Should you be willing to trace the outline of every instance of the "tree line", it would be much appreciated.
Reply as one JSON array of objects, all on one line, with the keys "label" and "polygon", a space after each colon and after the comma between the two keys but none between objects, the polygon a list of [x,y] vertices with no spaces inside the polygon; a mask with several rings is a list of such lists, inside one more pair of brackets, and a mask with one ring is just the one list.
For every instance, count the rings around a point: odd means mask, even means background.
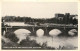
[{"label": "tree line", "polygon": [[65,17],[59,17],[55,18],[57,17],[51,18],[34,18],[28,17],[24,17],[16,16],[18,17],[14,16],[4,16],[6,17],[2,17],[2,21],[5,20],[5,22],[20,22],[31,23],[29,22],[36,23],[34,22],[43,23],[50,23],[63,24],[78,24],[78,19],[74,18],[73,20],[73,17],[69,17],[68,15],[68,17],[64,16]]}]

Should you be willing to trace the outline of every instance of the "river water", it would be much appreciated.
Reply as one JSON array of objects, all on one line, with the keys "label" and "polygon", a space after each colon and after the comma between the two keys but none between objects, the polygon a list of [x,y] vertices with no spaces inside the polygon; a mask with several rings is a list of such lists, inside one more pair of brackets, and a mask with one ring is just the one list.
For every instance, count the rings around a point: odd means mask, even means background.
[{"label": "river water", "polygon": [[28,24],[26,24],[23,22],[5,22],[5,24],[12,26],[32,26]]}]

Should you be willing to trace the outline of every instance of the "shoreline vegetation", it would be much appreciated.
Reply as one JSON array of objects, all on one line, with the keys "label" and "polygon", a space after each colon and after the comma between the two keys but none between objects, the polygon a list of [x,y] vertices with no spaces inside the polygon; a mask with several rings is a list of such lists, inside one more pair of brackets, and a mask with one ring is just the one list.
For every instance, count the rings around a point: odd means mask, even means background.
[{"label": "shoreline vegetation", "polygon": [[[61,46],[62,42],[59,46],[59,47],[56,48],[54,44],[54,46],[55,47],[48,46],[48,43],[47,45],[48,42],[42,42],[42,45],[39,44],[41,43],[37,43],[37,41],[35,39],[31,40],[31,36],[27,36],[26,39],[22,40],[19,45],[17,42],[19,40],[14,33],[8,32],[10,33],[8,33],[3,36],[2,37],[2,49],[20,49],[20,48],[23,49],[35,49],[35,50],[39,49],[46,50],[47,48],[47,50],[51,49],[56,50],[61,50],[59,49],[64,50],[69,50],[70,48],[70,50],[78,48],[79,47],[75,47],[71,46],[72,47],[68,46],[70,47],[63,45],[65,46]],[[63,39],[66,39],[66,42],[68,38],[69,40],[72,39],[71,41],[75,41],[73,40],[77,41],[74,39],[78,36],[65,37],[67,36],[58,36],[58,38]],[[54,36],[53,40],[57,40]],[[31,47],[31,48],[27,48],[27,47]],[[38,48],[34,48],[32,47],[36,47]],[[73,43],[76,45],[78,44]],[[41,47],[42,48],[39,48],[37,47]],[[54,41],[52,41],[53,43],[54,43]],[[56,42],[56,43],[60,43],[58,42]],[[37,36],[36,38],[38,38]],[[48,36],[47,38],[49,38]],[[43,37],[44,37],[44,36],[43,35]],[[63,41],[64,40],[62,40],[62,41]],[[6,47],[7,48],[5,48],[5,47]],[[11,48],[11,47],[12,47],[13,48]]]},{"label": "shoreline vegetation", "polygon": [[15,16],[6,16],[2,17],[2,23],[4,19],[6,23],[7,22],[24,22],[26,24],[33,24],[34,26],[35,22],[38,26],[40,23],[43,24],[47,23],[52,24],[50,23],[57,24],[74,24],[72,25],[78,24],[78,17],[77,19],[78,15],[74,14],[76,15],[70,15],[70,13],[61,14],[57,14],[56,12],[55,17],[49,18],[34,18],[23,16],[25,17]]}]

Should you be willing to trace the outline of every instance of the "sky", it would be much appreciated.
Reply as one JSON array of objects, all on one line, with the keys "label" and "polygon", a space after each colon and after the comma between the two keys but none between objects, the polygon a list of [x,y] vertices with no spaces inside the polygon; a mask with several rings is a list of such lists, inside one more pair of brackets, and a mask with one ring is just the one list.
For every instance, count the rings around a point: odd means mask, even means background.
[{"label": "sky", "polygon": [[21,16],[21,17],[25,16],[35,18],[50,18],[54,17],[56,13],[63,13],[63,14],[67,13],[74,14],[78,14],[78,7],[77,2],[2,2],[2,8],[1,13],[2,11],[1,15],[3,16],[7,16],[5,15],[10,16]]}]

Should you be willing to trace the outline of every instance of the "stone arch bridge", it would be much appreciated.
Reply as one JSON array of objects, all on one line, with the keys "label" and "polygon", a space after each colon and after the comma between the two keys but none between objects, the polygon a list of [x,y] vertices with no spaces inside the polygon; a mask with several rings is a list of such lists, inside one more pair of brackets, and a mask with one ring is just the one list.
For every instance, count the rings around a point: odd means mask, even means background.
[{"label": "stone arch bridge", "polygon": [[[9,27],[2,27],[2,29],[5,29],[6,32],[13,32],[18,29],[26,29],[30,31],[31,33],[31,35],[36,36],[36,31],[39,29],[43,29],[44,31],[44,36],[47,35],[45,36],[49,36],[49,32],[53,29],[59,29],[63,34],[64,35],[68,35],[68,31],[70,31],[72,29],[76,29],[78,32],[78,28],[73,26],[47,26],[49,27],[45,26],[13,26]],[[1,31],[3,32],[3,30]]]}]

